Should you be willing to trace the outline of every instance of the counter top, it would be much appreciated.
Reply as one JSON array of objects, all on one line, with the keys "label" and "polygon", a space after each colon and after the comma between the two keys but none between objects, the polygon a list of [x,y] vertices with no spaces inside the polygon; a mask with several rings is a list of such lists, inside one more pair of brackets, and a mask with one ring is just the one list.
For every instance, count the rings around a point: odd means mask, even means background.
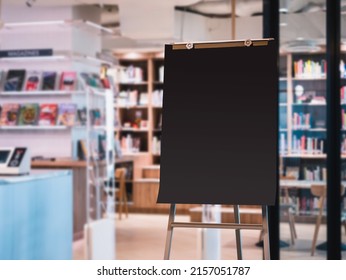
[{"label": "counter top", "polygon": [[[59,159],[54,161],[44,160],[39,160],[31,161],[31,167],[34,168],[80,168],[84,168],[87,166],[87,162],[82,160],[64,159]],[[107,163],[103,160],[98,162],[99,165],[104,165]]]},{"label": "counter top", "polygon": [[86,167],[86,161],[78,160],[73,160],[66,159],[62,160],[51,161],[45,160],[36,160],[31,162],[31,167],[34,168],[38,168],[42,167],[47,168],[51,167],[54,168],[65,168],[82,167]]},{"label": "counter top", "polygon": [[57,170],[41,169],[43,170],[37,169],[31,170],[31,173],[28,175],[11,176],[7,175],[0,175],[0,185],[5,185],[23,182],[33,181],[40,180],[48,178],[64,176],[73,174],[71,170]]}]

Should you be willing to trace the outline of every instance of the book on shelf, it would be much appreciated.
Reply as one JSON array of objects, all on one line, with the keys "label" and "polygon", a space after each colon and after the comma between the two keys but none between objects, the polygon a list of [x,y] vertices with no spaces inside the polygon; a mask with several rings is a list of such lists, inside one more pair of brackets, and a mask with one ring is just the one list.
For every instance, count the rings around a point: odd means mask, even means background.
[{"label": "book on shelf", "polygon": [[115,156],[116,158],[120,158],[122,157],[122,153],[120,141],[118,139],[114,139],[114,146]]},{"label": "book on shelf", "polygon": [[163,103],[163,90],[155,90],[154,92],[153,90],[152,97],[152,103],[154,107],[162,107]]},{"label": "book on shelf", "polygon": [[161,140],[156,136],[154,136],[152,142],[152,152],[153,154],[158,155],[161,153]]},{"label": "book on shelf", "polygon": [[32,103],[34,104],[24,104],[20,106],[20,111],[19,116],[18,125],[36,125],[38,124],[39,112],[39,105],[36,103]]},{"label": "book on shelf", "polygon": [[40,89],[41,76],[41,72],[37,71],[28,71],[26,76],[25,87],[24,86],[25,91],[36,91]]},{"label": "book on shelf", "polygon": [[2,104],[0,125],[7,126],[12,126],[17,125],[19,117],[19,113],[20,105],[15,103],[9,104],[10,103]]},{"label": "book on shelf", "polygon": [[88,155],[86,144],[86,143],[84,139],[81,139],[77,141],[77,156],[79,160],[86,160]]},{"label": "book on shelf", "polygon": [[4,85],[4,91],[21,91],[23,87],[24,79],[25,81],[26,70],[22,69],[13,69],[8,71]]},{"label": "book on shelf", "polygon": [[341,117],[342,129],[346,129],[346,114],[345,109],[342,109],[341,112]]},{"label": "book on shelf", "polygon": [[283,133],[280,134],[279,148],[280,154],[285,154],[287,151],[287,144],[286,135]]},{"label": "book on shelf", "polygon": [[106,158],[107,145],[106,144],[106,135],[104,134],[99,134],[98,137],[98,149],[99,159],[102,160]]},{"label": "book on shelf", "polygon": [[119,107],[123,107],[127,106],[128,102],[128,91],[120,91],[117,99],[117,104]]},{"label": "book on shelf", "polygon": [[77,122],[78,124],[84,126],[82,125],[86,125],[87,121],[87,111],[85,107],[77,109]]},{"label": "book on shelf", "polygon": [[144,105],[148,105],[148,93],[144,92],[141,92],[139,96],[139,105],[146,106]]},{"label": "book on shelf", "polygon": [[162,128],[162,113],[160,113],[158,120],[157,129],[161,130]]},{"label": "book on shelf", "polygon": [[65,71],[61,73],[60,84],[59,89],[63,91],[71,91],[76,90],[77,76],[76,72],[72,71]]},{"label": "book on shelf", "polygon": [[91,109],[90,112],[90,116],[91,124],[94,125],[98,126],[102,124],[102,118],[100,109]]},{"label": "book on shelf", "polygon": [[57,125],[72,126],[75,124],[76,116],[76,104],[68,103],[59,104]]},{"label": "book on shelf", "polygon": [[39,119],[38,124],[44,126],[52,126],[56,125],[56,123],[58,112],[58,105],[56,104],[41,104],[40,107]]},{"label": "book on shelf", "polygon": [[164,66],[163,65],[159,67],[159,82],[163,82],[164,80]]},{"label": "book on shelf", "polygon": [[44,71],[42,74],[42,90],[45,91],[51,90],[51,91],[55,90],[56,86],[56,84],[57,72],[51,71]]},{"label": "book on shelf", "polygon": [[138,103],[138,92],[137,90],[133,90],[128,92],[128,102],[127,106],[136,106]]}]

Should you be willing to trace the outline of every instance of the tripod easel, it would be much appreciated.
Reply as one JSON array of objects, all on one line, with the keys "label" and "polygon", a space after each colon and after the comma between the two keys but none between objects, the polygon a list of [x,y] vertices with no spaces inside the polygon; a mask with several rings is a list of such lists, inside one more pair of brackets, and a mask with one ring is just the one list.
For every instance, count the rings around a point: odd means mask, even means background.
[{"label": "tripod easel", "polygon": [[264,234],[263,235],[263,256],[265,260],[269,260],[270,258],[269,240],[268,221],[268,211],[267,206],[262,206],[262,224],[242,224],[240,221],[239,205],[234,205],[234,213],[235,223],[213,223],[191,222],[175,222],[176,204],[171,204],[170,209],[167,231],[165,248],[164,257],[165,260],[169,260],[170,256],[174,228],[202,228],[225,229],[235,229],[236,236],[237,256],[238,260],[243,259],[242,254],[242,248],[240,231],[241,229],[250,230],[263,230]]}]

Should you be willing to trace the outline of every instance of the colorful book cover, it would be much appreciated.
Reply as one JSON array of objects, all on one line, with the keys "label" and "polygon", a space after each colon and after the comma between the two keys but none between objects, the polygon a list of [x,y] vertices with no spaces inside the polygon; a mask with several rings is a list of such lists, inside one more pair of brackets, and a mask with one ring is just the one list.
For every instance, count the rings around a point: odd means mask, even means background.
[{"label": "colorful book cover", "polygon": [[56,104],[41,104],[40,107],[39,121],[39,125],[46,126],[55,125],[58,113],[58,105]]},{"label": "colorful book cover", "polygon": [[91,124],[94,125],[101,125],[102,121],[101,120],[101,113],[99,109],[92,109],[91,111],[90,109],[91,119]]},{"label": "colorful book cover", "polygon": [[24,104],[20,106],[20,110],[19,117],[18,125],[37,125],[39,116],[39,105],[35,103],[36,104]]},{"label": "colorful book cover", "polygon": [[20,105],[18,104],[3,104],[2,106],[1,115],[0,124],[6,126],[13,126],[17,124],[18,120],[19,111]]},{"label": "colorful book cover", "polygon": [[39,90],[41,77],[41,72],[35,71],[28,71],[27,76],[26,74],[25,91],[35,91]]},{"label": "colorful book cover", "polygon": [[59,109],[57,125],[72,126],[75,124],[76,116],[76,110],[77,112],[76,104],[68,103],[64,103],[66,104],[61,104],[59,105]]},{"label": "colorful book cover", "polygon": [[42,75],[42,90],[55,90],[56,81],[57,73],[52,71],[44,71]]},{"label": "colorful book cover", "polygon": [[76,88],[76,80],[77,76],[76,72],[63,72],[61,75],[60,88],[59,86],[60,90],[67,91],[75,90]]},{"label": "colorful book cover", "polygon": [[23,86],[26,71],[21,69],[17,70],[9,70],[7,74],[6,80],[4,86],[4,91],[21,91]]}]

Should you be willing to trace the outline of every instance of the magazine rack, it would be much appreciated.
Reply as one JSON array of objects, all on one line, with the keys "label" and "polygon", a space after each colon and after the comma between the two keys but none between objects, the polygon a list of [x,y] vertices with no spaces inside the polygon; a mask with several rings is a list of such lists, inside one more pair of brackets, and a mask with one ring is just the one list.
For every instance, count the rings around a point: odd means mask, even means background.
[{"label": "magazine rack", "polygon": [[[170,44],[165,46],[165,62],[163,119],[160,185],[158,203],[171,203],[164,259],[169,259],[174,228],[202,228],[235,229],[238,259],[242,259],[240,230],[262,230],[264,234],[264,258],[270,260],[267,209],[267,205],[274,205],[277,186],[277,121],[277,71],[276,42],[272,39],[263,39],[259,40],[249,40]],[[183,223],[175,221],[176,204],[223,204],[234,205],[235,223]],[[259,224],[245,224],[240,222],[239,205],[261,205],[263,222]],[[207,137],[206,130],[215,127],[215,136]]]}]

